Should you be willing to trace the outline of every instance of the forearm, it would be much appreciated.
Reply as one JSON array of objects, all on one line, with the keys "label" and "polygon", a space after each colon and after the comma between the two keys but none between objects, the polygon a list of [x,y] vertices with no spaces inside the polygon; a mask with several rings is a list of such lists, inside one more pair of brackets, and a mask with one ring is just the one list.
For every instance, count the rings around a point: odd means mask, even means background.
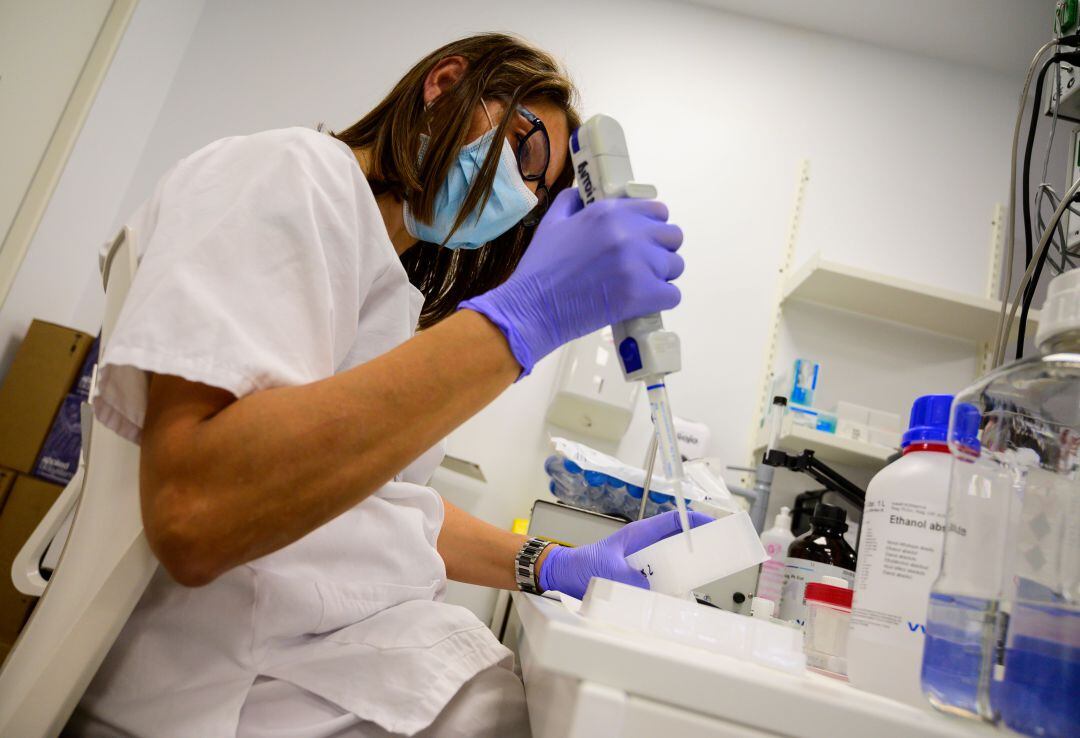
[{"label": "forearm", "polygon": [[[444,522],[437,543],[438,550],[446,566],[448,578],[466,583],[511,590],[517,590],[514,573],[516,557],[527,537],[498,528],[463,511],[444,500],[446,512]],[[550,548],[540,555],[535,571],[540,570]]]},{"label": "forearm", "polygon": [[208,581],[228,569],[289,544],[360,502],[510,385],[521,371],[499,330],[477,313],[464,310],[388,353],[362,365],[313,384],[262,391],[230,403],[207,417],[188,422],[192,409],[169,404],[167,412],[186,418],[183,423],[152,415],[158,376],[152,384],[143,445],[142,481],[144,522],[159,558],[178,552],[159,550],[178,545],[190,560],[193,582]]}]

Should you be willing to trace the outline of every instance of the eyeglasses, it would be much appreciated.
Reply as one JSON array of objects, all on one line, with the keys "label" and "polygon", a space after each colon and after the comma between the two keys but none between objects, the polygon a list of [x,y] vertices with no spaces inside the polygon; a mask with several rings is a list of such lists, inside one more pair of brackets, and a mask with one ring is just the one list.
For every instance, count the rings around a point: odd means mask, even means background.
[{"label": "eyeglasses", "polygon": [[532,125],[528,132],[519,139],[517,150],[517,161],[520,173],[524,181],[529,182],[534,181],[538,182],[536,193],[539,202],[521,221],[522,226],[529,227],[537,225],[546,211],[549,203],[549,193],[545,180],[550,157],[550,140],[544,124],[538,117],[524,107],[519,105],[515,111]]}]

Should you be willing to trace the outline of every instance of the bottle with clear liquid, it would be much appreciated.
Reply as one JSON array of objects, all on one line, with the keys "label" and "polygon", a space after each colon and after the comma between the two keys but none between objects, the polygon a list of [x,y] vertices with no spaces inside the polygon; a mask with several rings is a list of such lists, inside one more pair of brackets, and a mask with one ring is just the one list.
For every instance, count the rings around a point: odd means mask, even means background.
[{"label": "bottle with clear liquid", "polygon": [[1017,732],[1035,736],[1080,736],[1080,542],[1080,270],[1072,270],[1051,281],[1036,337],[1039,354],[992,371],[955,398],[948,441],[953,458],[942,566],[930,594],[921,680],[924,695],[940,710],[1004,724]]},{"label": "bottle with clear liquid", "polygon": [[920,686],[927,601],[940,564],[952,460],[947,442],[951,406],[954,398],[950,395],[926,395],[917,399],[912,406],[909,426],[902,439],[903,457],[880,470],[867,487],[861,525],[861,535],[847,648],[847,674],[853,686],[919,706],[926,705]]}]

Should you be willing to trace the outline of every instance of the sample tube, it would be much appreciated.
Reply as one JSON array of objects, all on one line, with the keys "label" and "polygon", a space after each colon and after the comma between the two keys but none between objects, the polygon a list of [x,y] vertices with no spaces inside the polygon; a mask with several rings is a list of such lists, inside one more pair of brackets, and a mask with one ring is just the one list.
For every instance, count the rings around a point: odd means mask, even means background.
[{"label": "sample tube", "polygon": [[770,414],[768,422],[770,423],[770,433],[766,453],[770,450],[779,449],[779,442],[781,435],[784,415],[786,410],[787,398],[780,396],[774,396],[770,410]]}]

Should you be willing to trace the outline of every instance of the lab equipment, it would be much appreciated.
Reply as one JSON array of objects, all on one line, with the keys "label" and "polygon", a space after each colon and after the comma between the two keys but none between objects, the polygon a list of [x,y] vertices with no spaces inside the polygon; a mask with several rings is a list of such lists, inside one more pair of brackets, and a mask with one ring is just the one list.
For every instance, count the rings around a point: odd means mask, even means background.
[{"label": "lab equipment", "polygon": [[843,508],[825,503],[818,503],[811,518],[812,529],[790,543],[785,561],[784,582],[780,605],[779,618],[804,625],[806,617],[805,588],[808,583],[822,581],[824,576],[832,576],[853,583],[856,564],[856,556],[854,550],[842,536],[847,529],[846,512]]},{"label": "lab equipment", "polygon": [[581,213],[581,199],[576,190],[567,188],[556,197],[534,234],[529,247],[511,277],[494,289],[463,302],[460,307],[484,314],[503,334],[524,375],[530,373],[535,363],[559,346],[632,316],[672,308],[680,302],[680,290],[668,282],[682,273],[683,259],[673,252],[683,241],[679,227],[666,223],[667,208],[655,200],[615,199],[604,205],[604,217],[584,217]]},{"label": "lab equipment", "polygon": [[[496,169],[489,196],[483,201],[482,209],[475,208],[455,229],[455,225],[470,190],[495,142],[496,128],[493,123],[491,128],[475,141],[462,147],[436,195],[430,219],[426,221],[418,219],[406,199],[403,208],[404,224],[409,234],[420,241],[437,244],[450,249],[477,249],[511,229],[537,206],[538,198],[525,183],[519,171],[517,156],[508,139],[503,137]],[[418,159],[423,160],[429,138],[422,133]]]},{"label": "lab equipment", "polygon": [[642,500],[644,493],[644,487],[627,483],[625,488],[626,494],[621,512],[629,520],[635,520],[642,517],[641,512]]},{"label": "lab equipment", "polygon": [[[1046,73],[1051,67],[1055,67],[1055,86],[1060,84],[1063,69],[1070,69],[1080,63],[1080,55],[1074,50],[1080,40],[1076,35],[1063,36],[1063,29],[1059,24],[1057,36],[1039,49],[1032,60],[1022,91],[1014,130],[1010,182],[1010,195],[1005,264],[1012,265],[1016,230],[1017,145],[1031,80],[1036,77],[1033,106],[1029,117],[1023,164],[1019,181],[1023,207],[1022,212],[1026,270],[1014,294],[1011,289],[1012,269],[1005,269],[1004,294],[992,366],[996,367],[1004,361],[1012,321],[1018,306],[1022,306],[1016,340],[1015,359],[1023,357],[1028,316],[1043,269],[1048,263],[1052,271],[1060,273],[1075,266],[1076,251],[1061,225],[1062,215],[1069,211],[1080,187],[1080,180],[1072,179],[1069,188],[1059,197],[1047,176],[1052,144],[1059,117],[1059,107],[1065,98],[1059,90],[1052,95],[1051,110],[1046,112],[1053,119],[1036,196],[1031,198],[1031,163]],[[1049,201],[1055,212],[1048,221],[1043,221],[1043,200]],[[1045,53],[1052,50],[1053,54],[1044,61],[1036,74],[1035,70]],[[1037,247],[1033,249],[1033,235],[1043,234]],[[1011,298],[1013,306],[1006,321],[1007,300]],[[1032,228],[1032,211],[1036,217],[1036,228]],[[1061,110],[1062,118],[1069,111]]]},{"label": "lab equipment", "polygon": [[837,429],[837,417],[835,413],[824,411],[818,411],[818,420],[815,429],[827,433],[836,433]]},{"label": "lab equipment", "polygon": [[788,405],[788,410],[791,414],[793,424],[810,428],[816,428],[818,421],[818,412],[812,408],[794,404]]},{"label": "lab equipment", "polygon": [[770,408],[768,416],[769,428],[768,444],[766,448],[766,452],[774,449],[779,450],[780,446],[780,440],[782,435],[783,421],[787,405],[787,398],[783,396],[774,396]]},{"label": "lab equipment", "polygon": [[846,401],[839,401],[835,413],[837,419],[836,432],[838,436],[889,448],[896,448],[901,441],[900,428],[900,416],[890,412],[867,407]]},{"label": "lab equipment", "polygon": [[[512,594],[520,620],[521,639],[516,639],[534,738],[626,738],[648,736],[711,738],[786,736],[794,738],[849,737],[902,738],[1002,738],[997,732],[984,726],[916,708],[856,689],[847,683],[805,670],[791,672],[741,657],[656,637],[634,628],[580,616],[562,602],[523,593]],[[680,606],[687,617],[681,624],[686,638],[708,638],[713,609],[682,600],[664,597],[665,605]],[[744,649],[746,642],[734,628],[758,619],[735,615],[731,627],[724,618],[718,634],[735,648]],[[788,632],[793,640],[803,636],[798,628],[770,623]],[[629,594],[646,596],[645,602],[654,602],[662,596],[634,589]],[[804,658],[800,644],[788,649],[795,659]]]},{"label": "lab equipment", "polygon": [[930,596],[922,674],[922,688],[934,707],[990,721],[1000,718],[1010,729],[1029,735],[1063,736],[1080,734],[1080,604],[1080,423],[1080,270],[1071,270],[1051,281],[1036,337],[1038,354],[992,371],[955,397],[948,441],[954,461],[948,500],[947,525],[941,569]]},{"label": "lab equipment", "polygon": [[569,459],[559,455],[552,455],[545,460],[545,470],[551,479],[549,488],[553,495],[571,505],[580,506],[584,504],[585,498],[583,469],[575,463]]},{"label": "lab equipment", "polygon": [[[586,445],[558,437],[550,439],[556,452],[545,460],[545,469],[551,480],[549,488],[554,495],[568,504],[612,515],[623,515],[632,521],[638,519],[645,485],[646,470],[631,466]],[[721,479],[709,472],[702,462],[694,461],[687,464],[687,475],[682,488],[687,505],[693,504],[706,511],[714,510],[718,513],[734,512],[740,509]],[[675,501],[670,492],[674,487],[669,479],[653,476],[646,512],[651,515],[675,508]]]},{"label": "lab equipment", "polygon": [[804,642],[808,668],[825,674],[843,679],[847,679],[848,659],[849,622],[851,615],[853,594],[848,582],[843,579],[826,576],[819,582],[812,582],[806,585],[805,596],[807,611]]},{"label": "lab equipment", "polygon": [[[629,565],[642,573],[653,591],[674,596],[688,597],[693,589],[757,565],[768,557],[748,515],[740,511],[700,526],[689,532],[680,532],[660,540],[644,548],[630,552],[626,559]],[[687,536],[694,536],[692,552],[683,540]]]},{"label": "lab equipment", "polygon": [[602,506],[606,505],[607,491],[607,476],[601,472],[586,470],[583,474],[585,484],[584,493],[584,506],[590,509],[598,509]]},{"label": "lab equipment", "polygon": [[763,598],[779,605],[784,581],[785,560],[789,546],[795,538],[791,531],[792,521],[789,508],[783,505],[774,520],[774,526],[761,534],[761,541],[769,558],[762,563],[755,594],[759,598]]},{"label": "lab equipment", "polygon": [[794,674],[803,674],[806,661],[802,651],[803,637],[801,631],[773,622],[767,618],[753,618],[710,607],[703,607],[692,601],[673,597],[656,591],[641,590],[608,580],[594,579],[590,584],[578,612],[588,621],[635,632],[732,657],[744,663],[752,663]]},{"label": "lab equipment", "polygon": [[836,414],[796,404],[790,404],[787,408],[791,415],[794,424],[829,433],[835,433],[837,429],[837,418]]},{"label": "lab equipment", "polygon": [[[641,380],[645,385],[665,476],[675,484],[674,497],[684,532],[689,530],[685,502],[678,488],[683,482],[684,474],[664,378],[681,368],[680,344],[677,334],[665,329],[659,311],[613,323],[612,328],[623,372],[628,381]],[[655,187],[634,182],[625,138],[621,126],[610,116],[595,115],[571,134],[570,147],[572,160],[582,201],[588,206],[598,201],[622,198],[652,198],[656,196]]]},{"label": "lab equipment", "polygon": [[[650,581],[636,567],[629,563],[627,557],[667,537],[682,533],[677,513],[672,512],[630,523],[612,535],[591,544],[575,548],[560,546],[551,547],[540,569],[539,583],[542,590],[561,592],[579,599],[584,595],[590,579],[597,577],[618,581],[647,589]],[[687,515],[692,526],[700,526],[711,522],[713,518],[698,512],[691,512]]]},{"label": "lab equipment", "polygon": [[793,381],[790,396],[791,403],[808,407],[812,407],[818,382],[820,367],[819,363],[805,359],[796,359],[794,364]]},{"label": "lab equipment", "polygon": [[929,395],[918,398],[912,407],[909,428],[903,439],[904,456],[877,473],[868,486],[862,521],[862,537],[858,560],[848,653],[848,676],[855,686],[919,706],[925,704],[920,679],[928,597],[940,565],[951,465],[947,436],[952,395]]},{"label": "lab equipment", "polygon": [[805,449],[800,455],[793,455],[777,449],[768,449],[763,457],[762,466],[782,468],[806,474],[823,486],[824,490],[800,493],[795,499],[795,504],[792,510],[792,532],[798,535],[810,528],[805,523],[805,518],[810,515],[826,493],[836,494],[858,509],[862,509],[866,492],[838,472],[816,458],[813,450]]}]

